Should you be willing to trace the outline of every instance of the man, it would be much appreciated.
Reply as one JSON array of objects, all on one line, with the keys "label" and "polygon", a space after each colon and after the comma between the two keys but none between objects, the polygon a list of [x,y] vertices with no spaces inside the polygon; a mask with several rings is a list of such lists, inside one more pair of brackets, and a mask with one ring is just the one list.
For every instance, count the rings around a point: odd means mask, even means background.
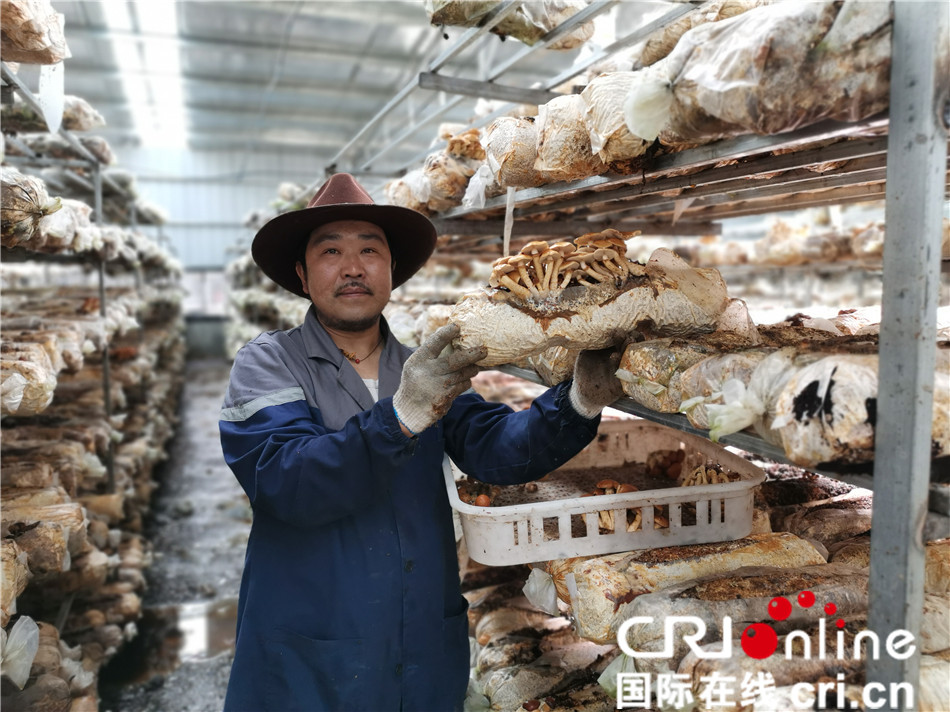
[{"label": "man", "polygon": [[573,381],[548,390],[526,411],[515,413],[505,405],[488,403],[468,389],[484,347],[456,351],[446,348],[458,332],[454,325],[441,328],[413,353],[394,338],[381,315],[392,288],[405,282],[423,265],[435,248],[435,229],[424,215],[402,207],[377,205],[350,175],[337,173],[320,189],[307,208],[275,217],[255,236],[251,254],[265,273],[284,288],[313,302],[302,326],[260,335],[236,355],[219,424],[225,458],[249,497],[254,512],[239,599],[236,649],[225,706],[229,710],[418,710],[441,712],[462,708],[469,672],[466,602],[461,594],[453,524],[442,472],[445,452],[467,473],[491,484],[522,483],[542,476],[571,458],[595,435],[601,409],[620,395],[612,363],[601,353],[582,353]]}]

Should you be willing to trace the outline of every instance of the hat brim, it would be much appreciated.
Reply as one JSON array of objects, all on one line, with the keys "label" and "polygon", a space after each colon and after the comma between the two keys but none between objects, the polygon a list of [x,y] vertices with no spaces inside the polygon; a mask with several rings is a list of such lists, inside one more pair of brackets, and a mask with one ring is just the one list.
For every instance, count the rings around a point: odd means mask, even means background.
[{"label": "hat brim", "polygon": [[429,219],[417,211],[399,206],[351,203],[320,206],[287,212],[274,217],[259,230],[252,243],[252,257],[265,274],[280,286],[299,296],[307,298],[296,270],[296,263],[304,242],[316,228],[326,223],[344,220],[360,220],[378,225],[385,233],[393,262],[392,287],[399,287],[422,267],[434,251],[436,243],[436,229]]}]

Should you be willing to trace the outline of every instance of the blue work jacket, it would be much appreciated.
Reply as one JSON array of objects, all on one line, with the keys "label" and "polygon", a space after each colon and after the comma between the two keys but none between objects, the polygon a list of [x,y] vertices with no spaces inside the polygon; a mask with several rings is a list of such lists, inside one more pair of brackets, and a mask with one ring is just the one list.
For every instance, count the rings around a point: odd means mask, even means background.
[{"label": "blue work jacket", "polygon": [[251,501],[253,516],[239,598],[235,656],[225,703],[225,710],[448,711],[462,709],[469,673],[467,603],[461,594],[453,521],[442,470],[444,452],[465,472],[488,483],[509,484],[534,480],[566,462],[594,437],[599,420],[583,418],[570,405],[566,383],[539,396],[529,410],[518,412],[469,392],[457,398],[446,416],[415,439],[404,436],[391,407],[403,364],[412,351],[398,342],[383,323],[385,342],[380,361],[378,402],[374,403],[365,385],[318,322],[312,308],[301,327],[262,334],[237,353],[219,423],[224,456]]}]

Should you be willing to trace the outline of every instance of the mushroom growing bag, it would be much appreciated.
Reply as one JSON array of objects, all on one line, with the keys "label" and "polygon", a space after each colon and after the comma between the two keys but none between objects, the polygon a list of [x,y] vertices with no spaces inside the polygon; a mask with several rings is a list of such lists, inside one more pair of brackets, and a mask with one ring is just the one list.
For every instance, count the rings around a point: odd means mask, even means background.
[{"label": "mushroom growing bag", "polygon": [[[43,117],[37,114],[19,95],[15,95],[13,105],[4,104],[0,110],[0,119],[6,132],[32,132],[47,131],[48,127]],[[67,94],[64,98],[64,106],[62,120],[62,128],[71,131],[87,131],[105,126],[105,119],[85,99]]]},{"label": "mushroom growing bag", "polygon": [[[888,104],[892,14],[891,3],[847,1],[783,2],[755,8],[737,16],[696,27],[683,34],[670,54],[640,74],[641,82],[630,90],[624,108],[628,129],[636,135],[673,144],[703,143],[741,134],[773,134],[789,131],[826,119],[857,121],[885,110]],[[654,117],[666,110],[666,122],[643,121],[643,117]]]},{"label": "mushroom growing bag", "polygon": [[[724,383],[720,396],[722,404],[712,403],[705,406],[711,434],[714,438],[741,430],[751,425],[766,440],[780,446],[791,461],[802,466],[814,466],[826,462],[861,462],[873,459],[878,385],[878,354],[801,352],[792,347],[786,347],[769,354],[756,365],[747,383],[734,378]],[[934,457],[950,454],[950,351],[938,347],[936,357],[932,429],[932,453]]]},{"label": "mushroom growing bag", "polygon": [[0,50],[6,62],[18,62],[44,65],[55,64],[71,56],[64,35],[64,15],[55,11],[48,0],[3,0],[0,10],[3,16],[2,31],[0,35]]},{"label": "mushroom growing bag", "polygon": [[60,197],[50,199],[45,184],[41,179],[21,173],[14,168],[5,166],[0,169],[2,204],[0,211],[0,225],[2,225],[2,246],[7,247],[14,247],[22,244],[31,245],[39,222],[43,217],[60,209],[61,205]]},{"label": "mushroom growing bag", "polygon": [[633,134],[628,130],[622,110],[624,98],[635,80],[636,72],[613,72],[600,75],[591,81],[580,95],[584,103],[584,120],[588,134],[591,150],[605,163],[630,160],[643,154],[651,143]]},{"label": "mushroom growing bag", "polygon": [[[774,597],[782,596],[794,601],[800,591],[812,591],[817,601],[833,601],[837,607],[837,615],[844,617],[865,613],[867,609],[867,573],[837,564],[814,563],[809,565],[753,565],[726,572],[718,572],[690,581],[685,581],[656,592],[638,597],[627,608],[624,620],[633,617],[650,618],[652,622],[632,625],[627,632],[627,641],[634,649],[645,652],[662,650],[665,644],[665,620],[671,616],[692,616],[702,619],[706,627],[706,635],[698,641],[701,645],[723,640],[723,620],[727,615],[732,621],[732,633],[737,636],[748,624],[768,621],[779,634],[800,628],[823,615],[822,607],[816,606],[812,609],[795,606],[789,617],[781,621],[774,621],[769,614],[769,604]],[[672,657],[638,658],[637,671],[659,673],[675,672],[690,650],[682,636],[675,636]]]},{"label": "mushroom growing bag", "polygon": [[[661,595],[672,586],[707,575],[719,575],[743,567],[765,566],[793,569],[825,563],[822,555],[809,543],[787,532],[751,536],[731,542],[665,547],[656,549],[610,554],[600,557],[573,560],[565,567],[558,562],[549,562],[552,572],[564,567],[562,575],[570,592],[569,600],[578,635],[596,642],[613,642],[623,621],[638,613],[637,600],[651,594]],[[679,614],[676,610],[670,609],[662,615]],[[657,624],[662,630],[662,617]],[[652,633],[644,639],[653,640]]]},{"label": "mushroom growing bag", "polygon": [[449,320],[461,328],[454,345],[463,348],[485,345],[489,354],[478,364],[486,367],[515,362],[559,345],[575,349],[600,349],[625,341],[638,329],[648,329],[659,335],[685,335],[713,331],[728,302],[725,283],[717,271],[692,268],[672,252],[662,248],[655,251],[645,266],[625,259],[624,237],[614,229],[578,237],[574,243],[530,243],[517,255],[496,260],[488,287],[462,296]]},{"label": "mushroom growing bag", "polygon": [[[503,37],[512,37],[532,46],[546,34],[587,6],[586,0],[533,0],[520,6],[490,31]],[[479,25],[493,8],[501,4],[500,0],[425,0],[424,6],[431,24],[438,25],[473,27]],[[567,50],[580,46],[594,34],[593,21],[588,21],[549,46],[549,49]]]},{"label": "mushroom growing bag", "polygon": [[536,117],[498,117],[487,127],[484,140],[488,164],[494,174],[496,180],[502,188],[513,187],[522,188],[539,186],[545,182],[545,178],[536,168],[538,132],[536,124]]},{"label": "mushroom growing bag", "polygon": [[537,154],[534,167],[544,178],[545,182],[571,181],[605,173],[608,167],[592,149],[585,118],[585,101],[581,96],[572,94],[556,98],[539,107],[537,126]]}]

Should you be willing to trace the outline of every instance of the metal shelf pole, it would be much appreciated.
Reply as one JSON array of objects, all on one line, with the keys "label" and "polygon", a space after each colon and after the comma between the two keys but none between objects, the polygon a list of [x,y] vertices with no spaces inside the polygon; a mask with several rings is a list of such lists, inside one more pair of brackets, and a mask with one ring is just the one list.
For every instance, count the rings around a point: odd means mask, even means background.
[{"label": "metal shelf pole", "polygon": [[[101,353],[102,363],[102,374],[104,397],[104,414],[107,422],[111,428],[112,407],[111,398],[111,377],[109,355],[109,345],[107,341],[103,345]],[[92,217],[95,222],[101,223],[103,219],[102,210],[102,172],[99,163],[92,164],[94,192],[94,211]],[[98,271],[99,310],[101,318],[106,319],[105,260],[101,256],[98,260]],[[115,493],[114,444],[111,436],[108,441],[108,446],[105,463],[107,474],[107,493]]]},{"label": "metal shelf pole", "polygon": [[924,556],[922,530],[928,506],[935,354],[936,300],[938,289],[942,205],[945,193],[947,128],[941,119],[947,96],[936,60],[937,50],[946,40],[948,30],[947,9],[943,3],[899,1],[893,4],[894,13],[890,91],[890,124],[885,211],[887,230],[883,259],[883,293],[874,474],[876,492],[872,523],[869,598],[869,626],[883,641],[894,629],[908,630],[915,638],[916,652],[903,661],[887,655],[867,660],[867,681],[891,685],[907,682],[917,690],[920,664],[919,634],[923,608]]}]

